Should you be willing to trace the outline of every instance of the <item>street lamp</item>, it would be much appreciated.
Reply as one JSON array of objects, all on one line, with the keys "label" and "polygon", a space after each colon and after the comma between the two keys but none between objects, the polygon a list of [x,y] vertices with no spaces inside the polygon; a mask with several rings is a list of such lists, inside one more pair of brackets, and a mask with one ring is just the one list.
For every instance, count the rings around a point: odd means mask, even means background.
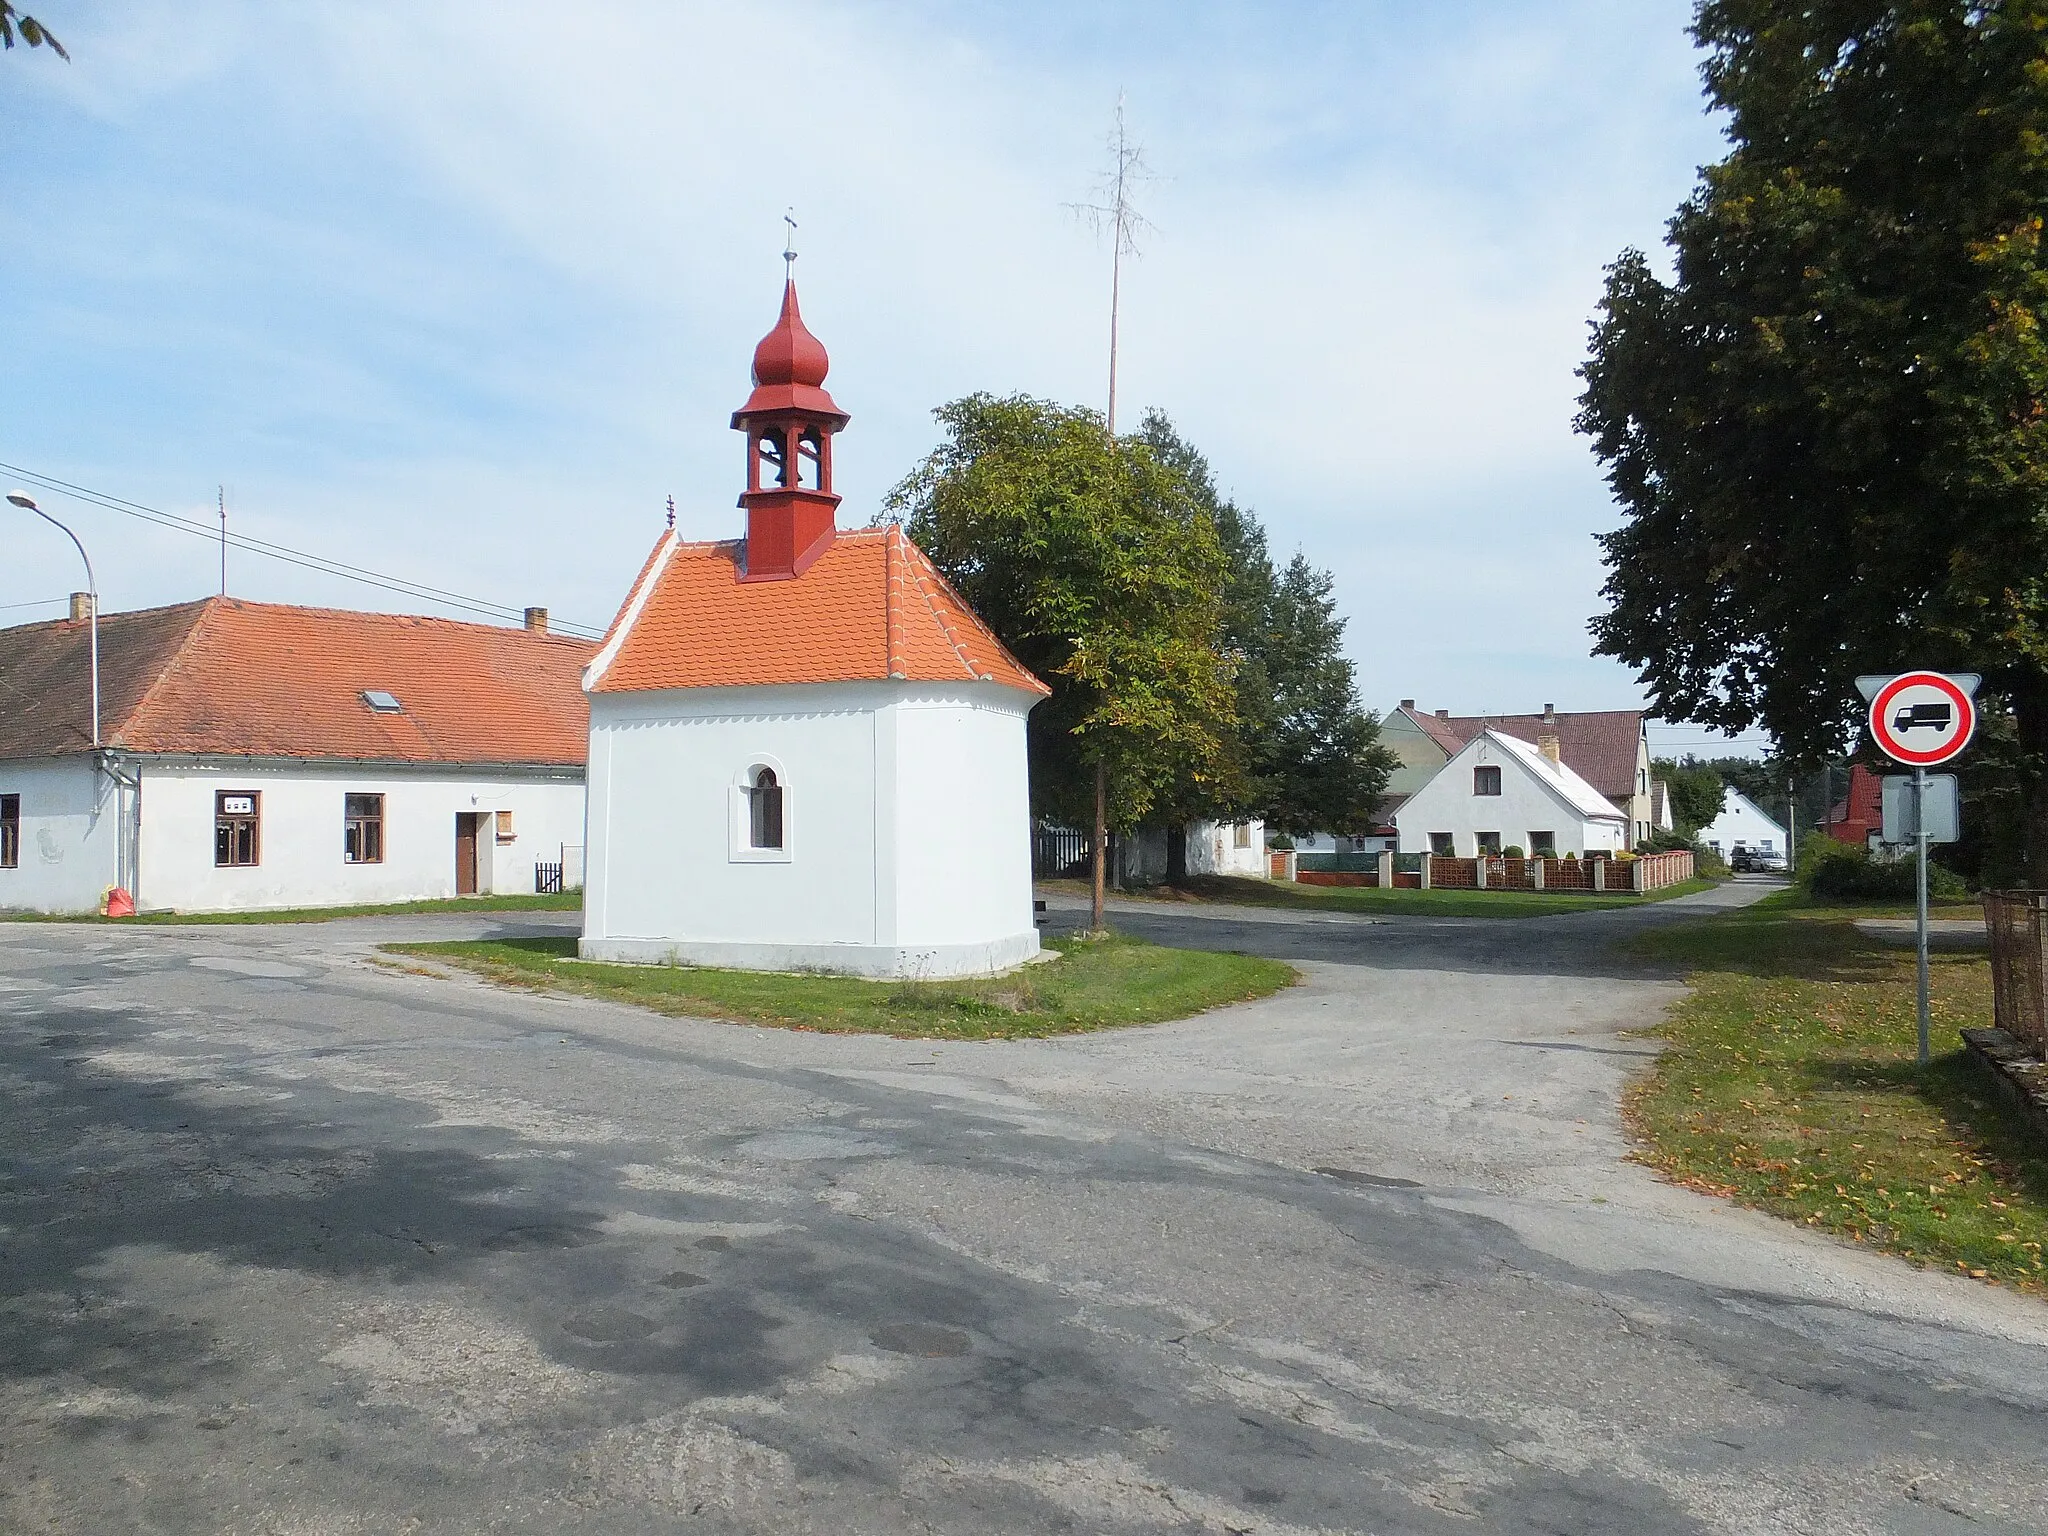
[{"label": "street lamp", "polygon": [[96,581],[90,560],[81,541],[68,527],[46,512],[24,491],[16,490],[7,493],[6,500],[15,506],[31,511],[66,534],[80,554],[85,566],[88,581],[92,702],[92,746],[96,755],[101,745],[101,726]]}]

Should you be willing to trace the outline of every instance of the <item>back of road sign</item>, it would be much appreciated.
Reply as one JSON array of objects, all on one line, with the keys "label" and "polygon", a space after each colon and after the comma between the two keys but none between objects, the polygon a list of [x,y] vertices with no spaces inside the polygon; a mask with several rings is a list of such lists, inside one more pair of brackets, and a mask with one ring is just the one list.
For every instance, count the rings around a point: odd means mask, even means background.
[{"label": "back of road sign", "polygon": [[[1916,830],[1913,809],[1914,777],[1909,775],[1889,775],[1882,779],[1882,842],[1893,847],[1913,847]],[[1954,775],[1929,775],[1926,779],[1926,802],[1924,810],[1928,838],[1931,844],[1949,844],[1959,840],[1959,803],[1958,780]]]}]

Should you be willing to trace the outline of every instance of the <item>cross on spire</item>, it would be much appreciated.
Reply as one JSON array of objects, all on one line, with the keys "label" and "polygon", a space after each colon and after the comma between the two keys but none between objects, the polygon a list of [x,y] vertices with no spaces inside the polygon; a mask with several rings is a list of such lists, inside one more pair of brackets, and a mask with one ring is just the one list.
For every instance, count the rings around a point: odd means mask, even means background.
[{"label": "cross on spire", "polygon": [[786,264],[786,276],[792,281],[794,264],[798,254],[794,247],[795,234],[798,226],[791,209],[786,210],[783,220],[787,226],[785,248],[782,254]]}]

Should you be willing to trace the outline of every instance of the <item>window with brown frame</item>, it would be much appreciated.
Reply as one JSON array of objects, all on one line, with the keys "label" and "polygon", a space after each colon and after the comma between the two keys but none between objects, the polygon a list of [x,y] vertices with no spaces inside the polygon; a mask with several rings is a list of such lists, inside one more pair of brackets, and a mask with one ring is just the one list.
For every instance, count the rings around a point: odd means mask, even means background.
[{"label": "window with brown frame", "polygon": [[1473,795],[1478,796],[1500,796],[1502,792],[1502,771],[1499,765],[1482,765],[1474,767]]},{"label": "window with brown frame", "polygon": [[10,869],[17,868],[19,863],[20,797],[17,793],[0,795],[0,868]]},{"label": "window with brown frame", "polygon": [[1250,823],[1240,822],[1233,825],[1233,847],[1242,849],[1251,847]]},{"label": "window with brown frame", "polygon": [[344,860],[350,864],[379,863],[383,862],[383,840],[384,796],[380,793],[347,793],[345,798]]},{"label": "window with brown frame", "polygon": [[216,796],[216,867],[254,867],[260,862],[260,791],[219,791]]}]

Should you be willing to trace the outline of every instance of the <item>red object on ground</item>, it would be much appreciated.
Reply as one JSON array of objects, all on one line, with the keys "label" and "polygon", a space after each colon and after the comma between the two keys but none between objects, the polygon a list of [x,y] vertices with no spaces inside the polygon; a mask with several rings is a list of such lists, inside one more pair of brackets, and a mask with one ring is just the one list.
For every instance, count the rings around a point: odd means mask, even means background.
[{"label": "red object on ground", "polygon": [[133,917],[136,913],[136,909],[132,896],[124,888],[114,887],[108,892],[104,905],[104,915],[111,917]]}]

